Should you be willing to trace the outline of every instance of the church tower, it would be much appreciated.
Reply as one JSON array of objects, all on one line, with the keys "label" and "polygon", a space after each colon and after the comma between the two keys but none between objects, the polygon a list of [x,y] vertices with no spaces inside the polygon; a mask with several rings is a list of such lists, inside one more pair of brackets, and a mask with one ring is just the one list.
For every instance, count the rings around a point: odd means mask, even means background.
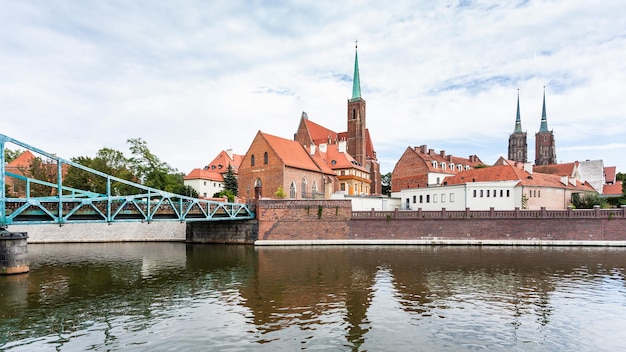
[{"label": "church tower", "polygon": [[544,86],[542,115],[540,129],[536,134],[535,143],[535,165],[544,165],[555,164],[557,163],[556,154],[555,140],[553,131],[549,130],[548,131],[545,96],[545,86]]},{"label": "church tower", "polygon": [[527,133],[522,131],[521,123],[521,119],[519,97],[519,90],[518,88],[517,107],[517,114],[514,131],[509,137],[508,155],[508,159],[518,162],[525,163],[527,162]]},{"label": "church tower", "polygon": [[362,166],[366,166],[366,101],[361,97],[360,80],[359,74],[357,45],[355,43],[355,58],[353,82],[352,98],[348,100],[347,108],[347,152]]}]

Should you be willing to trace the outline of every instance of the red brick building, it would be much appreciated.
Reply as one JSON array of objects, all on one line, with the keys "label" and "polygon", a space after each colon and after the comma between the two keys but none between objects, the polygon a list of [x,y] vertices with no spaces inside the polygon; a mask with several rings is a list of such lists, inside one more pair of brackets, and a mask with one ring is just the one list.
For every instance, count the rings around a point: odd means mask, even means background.
[{"label": "red brick building", "polygon": [[335,188],[336,180],[333,170],[318,156],[310,155],[304,147],[298,142],[267,134],[259,131],[255,137],[250,147],[243,158],[238,171],[238,190],[239,196],[248,198],[255,197],[273,198],[280,187],[285,191],[288,198],[298,199],[307,198],[328,198]]},{"label": "red brick building", "polygon": [[422,145],[419,147],[408,147],[395,166],[392,172],[392,192],[398,192],[404,189],[421,188],[441,184],[444,178],[455,174],[461,171],[473,168],[484,163],[475,155],[470,155],[469,158],[464,158],[448,155],[443,150],[436,154],[433,149],[428,149],[426,145]]}]

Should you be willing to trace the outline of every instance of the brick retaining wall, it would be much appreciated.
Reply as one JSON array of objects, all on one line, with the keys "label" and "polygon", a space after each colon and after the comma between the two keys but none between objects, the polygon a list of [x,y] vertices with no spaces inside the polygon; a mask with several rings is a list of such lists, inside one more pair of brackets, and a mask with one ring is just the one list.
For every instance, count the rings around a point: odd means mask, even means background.
[{"label": "brick retaining wall", "polygon": [[343,239],[348,238],[350,230],[349,225],[352,215],[351,202],[347,200],[260,200],[257,205],[257,218],[259,222],[259,240],[310,240],[333,239]]},{"label": "brick retaining wall", "polygon": [[270,241],[294,241],[303,241],[307,243],[341,241],[396,240],[403,243],[407,240],[438,241],[509,241],[513,242],[526,241],[530,243],[551,242],[626,241],[626,208],[614,209],[568,210],[558,211],[543,209],[539,210],[487,211],[445,211],[404,211],[386,212],[380,211],[360,212],[352,212],[349,201],[322,200],[318,201],[276,200],[274,201],[260,201],[257,208],[257,217],[259,221],[259,235],[257,244],[270,243]]}]

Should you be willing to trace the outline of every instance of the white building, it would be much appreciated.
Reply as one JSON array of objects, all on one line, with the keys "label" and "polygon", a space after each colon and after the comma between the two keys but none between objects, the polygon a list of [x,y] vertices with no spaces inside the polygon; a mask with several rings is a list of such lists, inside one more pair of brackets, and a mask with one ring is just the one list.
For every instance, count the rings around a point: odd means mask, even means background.
[{"label": "white building", "polygon": [[596,192],[588,183],[582,183],[570,177],[529,172],[509,164],[504,165],[463,171],[453,176],[446,177],[441,186],[434,186],[408,189],[404,189],[399,192],[392,192],[392,197],[400,198],[402,202],[401,209],[424,210],[464,210],[468,208],[475,210],[488,210],[492,208],[499,210],[530,209],[565,209],[571,202],[572,193]]}]

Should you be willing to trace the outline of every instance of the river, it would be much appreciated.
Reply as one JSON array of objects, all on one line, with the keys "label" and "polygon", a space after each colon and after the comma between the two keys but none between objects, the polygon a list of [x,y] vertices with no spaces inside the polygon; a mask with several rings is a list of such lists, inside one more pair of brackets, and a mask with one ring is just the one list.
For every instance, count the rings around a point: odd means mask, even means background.
[{"label": "river", "polygon": [[626,324],[626,248],[438,246],[359,246],[265,247],[171,243],[105,243],[101,244],[32,244],[28,246],[31,272],[27,274],[0,277],[0,350],[7,351],[475,351],[613,351],[624,349],[623,328]]}]

